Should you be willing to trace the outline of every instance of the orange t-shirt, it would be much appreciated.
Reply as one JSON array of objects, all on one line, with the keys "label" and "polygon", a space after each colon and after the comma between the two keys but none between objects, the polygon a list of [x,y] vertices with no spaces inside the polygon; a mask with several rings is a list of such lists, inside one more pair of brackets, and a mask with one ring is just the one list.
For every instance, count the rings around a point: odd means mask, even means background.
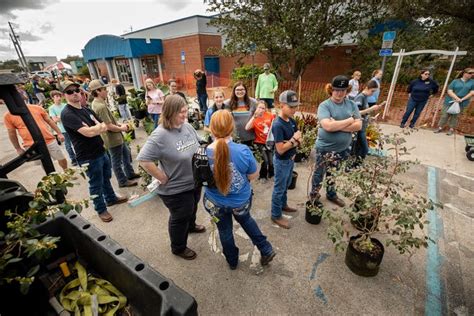
[{"label": "orange t-shirt", "polygon": [[275,117],[272,113],[268,112],[264,112],[264,114],[260,117],[254,119],[254,123],[255,141],[253,142],[260,144],[265,144],[271,125],[272,122]]},{"label": "orange t-shirt", "polygon": [[[32,146],[34,142],[31,135],[21,117],[7,112],[4,116],[4,123],[7,129],[16,129],[23,141],[23,146],[28,147]],[[49,116],[45,110],[41,107],[36,105],[28,104],[28,108],[37,124],[45,140],[46,144],[49,144],[56,139],[51,132],[49,126],[45,121]]]}]

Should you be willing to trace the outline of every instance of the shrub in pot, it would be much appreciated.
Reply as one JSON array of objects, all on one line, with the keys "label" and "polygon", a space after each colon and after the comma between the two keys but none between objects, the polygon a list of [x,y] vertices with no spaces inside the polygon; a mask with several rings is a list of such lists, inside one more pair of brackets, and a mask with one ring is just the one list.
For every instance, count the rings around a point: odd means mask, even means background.
[{"label": "shrub in pot", "polygon": [[[348,245],[345,263],[354,273],[364,276],[373,276],[377,274],[384,252],[384,246],[375,237],[383,236],[386,246],[393,246],[402,254],[409,252],[417,248],[428,246],[429,239],[426,234],[425,225],[429,222],[424,218],[427,211],[433,208],[436,204],[424,196],[415,192],[413,186],[402,181],[399,176],[407,171],[410,167],[419,162],[408,160],[401,160],[401,156],[409,154],[409,149],[405,148],[403,135],[411,132],[405,131],[401,134],[381,135],[378,145],[378,150],[383,148],[394,154],[388,157],[368,157],[359,167],[351,169],[352,162],[347,160],[339,170],[333,170],[332,174],[338,191],[351,201],[343,210],[342,214],[334,212],[325,212],[329,221],[328,236],[335,245],[336,250],[342,250]],[[353,223],[359,232],[351,236],[350,223]]]},{"label": "shrub in pot", "polygon": [[295,162],[300,162],[308,158],[315,143],[317,136],[317,120],[315,116],[311,114],[302,114],[300,118],[300,116],[294,117],[297,124],[298,130],[302,131],[302,139],[300,145],[297,149],[297,152],[295,158]]}]

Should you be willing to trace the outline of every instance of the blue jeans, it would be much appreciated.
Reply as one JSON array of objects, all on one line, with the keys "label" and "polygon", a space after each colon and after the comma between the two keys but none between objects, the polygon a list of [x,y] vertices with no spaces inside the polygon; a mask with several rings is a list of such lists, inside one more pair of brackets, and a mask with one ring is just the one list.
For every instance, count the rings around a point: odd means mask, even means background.
[{"label": "blue jeans", "polygon": [[121,117],[123,121],[133,120],[132,119],[132,117],[128,104],[118,104],[118,109]]},{"label": "blue jeans", "polygon": [[294,166],[294,162],[292,159],[282,160],[278,159],[275,155],[273,159],[274,171],[274,187],[272,195],[271,217],[274,219],[278,219],[282,217],[282,208],[287,205],[287,190],[291,183],[292,179],[292,174]]},{"label": "blue jeans", "polygon": [[266,98],[260,98],[260,100],[262,100],[266,102],[269,109],[273,108],[274,107],[273,105],[274,99]]},{"label": "blue jeans", "polygon": [[208,97],[207,93],[203,94],[198,94],[198,99],[199,103],[200,111],[205,113],[207,110],[208,109],[207,104]]},{"label": "blue jeans", "polygon": [[159,118],[160,118],[160,114],[157,114],[154,113],[150,114],[150,115],[154,123],[154,129],[158,126]]},{"label": "blue jeans", "polygon": [[107,210],[106,203],[114,203],[118,198],[115,193],[111,184],[110,179],[112,174],[111,171],[111,165],[110,160],[107,154],[104,153],[97,158],[90,160],[78,161],[79,165],[90,164],[87,168],[86,173],[89,179],[89,192],[91,196],[95,196],[93,200],[94,208],[98,214],[100,214]]},{"label": "blue jeans", "polygon": [[217,217],[219,220],[217,223],[221,244],[223,248],[223,252],[229,265],[235,267],[238,263],[239,249],[235,244],[233,232],[233,223],[232,216],[238,222],[250,238],[252,242],[259,250],[262,256],[267,256],[271,254],[273,250],[272,245],[267,240],[266,236],[262,233],[257,224],[250,214],[250,210],[252,205],[252,197],[243,205],[237,208],[233,208],[217,205],[208,199],[205,194],[203,200],[204,208],[213,216]]},{"label": "blue jeans", "polygon": [[333,200],[337,198],[337,194],[334,185],[334,179],[332,179],[331,174],[329,170],[334,167],[339,168],[342,161],[347,159],[350,153],[349,148],[341,152],[332,152],[322,151],[316,148],[316,159],[315,170],[312,179],[312,188],[310,193],[312,198],[316,198],[320,190],[325,176],[326,176],[326,182],[327,186],[326,191],[326,195],[329,200]]},{"label": "blue jeans", "polygon": [[417,121],[427,102],[427,100],[423,101],[415,101],[411,98],[409,98],[407,106],[407,108],[401,122],[401,126],[404,126],[408,120],[414,110],[414,114],[412,118],[409,126],[412,128],[415,126],[416,122]]},{"label": "blue jeans", "polygon": [[355,142],[354,154],[359,161],[365,159],[368,153],[369,148],[366,135],[366,128],[363,127],[360,131],[357,132],[357,138]]},{"label": "blue jeans", "polygon": [[127,182],[128,178],[132,177],[135,173],[131,164],[131,154],[129,149],[127,145],[123,143],[121,145],[110,148],[109,149],[113,171],[118,181],[119,185],[123,185]]},{"label": "blue jeans", "polygon": [[64,144],[65,142],[65,148],[69,156],[71,161],[73,164],[77,164],[76,156],[73,148],[71,140],[68,134],[69,133],[64,132],[63,134],[65,139]]}]

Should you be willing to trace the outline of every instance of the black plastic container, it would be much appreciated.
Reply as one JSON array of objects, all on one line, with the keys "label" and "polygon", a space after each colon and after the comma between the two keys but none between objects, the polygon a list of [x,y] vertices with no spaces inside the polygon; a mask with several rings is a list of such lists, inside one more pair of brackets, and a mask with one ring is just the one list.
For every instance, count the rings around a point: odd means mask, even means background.
[{"label": "black plastic container", "polygon": [[381,242],[375,238],[371,238],[371,241],[381,249],[381,253],[376,255],[369,254],[360,252],[354,248],[353,244],[356,239],[361,236],[351,236],[350,239],[349,244],[346,251],[345,262],[346,264],[352,272],[360,276],[368,277],[377,276],[381,262],[383,258],[384,252],[384,248]]},{"label": "black plastic container", "polygon": [[4,216],[5,211],[10,210],[21,214],[28,210],[29,206],[29,202],[33,199],[34,195],[26,190],[19,182],[12,180],[4,179],[0,179],[0,231],[6,231],[6,224],[9,219]]},{"label": "black plastic container", "polygon": [[135,118],[140,120],[141,119],[145,118],[147,112],[145,111],[147,110],[138,110],[136,111],[135,112]]},{"label": "black plastic container", "polygon": [[[121,246],[82,217],[77,213],[72,211],[65,215],[60,214],[37,227],[40,233],[61,237],[58,248],[54,250],[48,262],[52,262],[68,253],[75,252],[80,259],[87,265],[87,269],[95,272],[110,282],[125,295],[135,315],[197,315],[197,304],[194,298],[176,285],[169,279],[163,276],[140,259]],[[37,293],[42,296],[45,293]]]},{"label": "black plastic container", "polygon": [[309,223],[315,225],[319,224],[321,222],[322,216],[318,214],[314,214],[310,211],[313,209],[313,204],[311,201],[307,201],[306,203],[305,220]]},{"label": "black plastic container", "polygon": [[306,160],[309,157],[305,154],[300,152],[297,152],[295,155],[294,162],[298,163]]},{"label": "black plastic container", "polygon": [[288,186],[288,190],[292,190],[296,188],[296,185],[298,174],[297,172],[293,171],[292,178],[292,180],[289,187]]}]

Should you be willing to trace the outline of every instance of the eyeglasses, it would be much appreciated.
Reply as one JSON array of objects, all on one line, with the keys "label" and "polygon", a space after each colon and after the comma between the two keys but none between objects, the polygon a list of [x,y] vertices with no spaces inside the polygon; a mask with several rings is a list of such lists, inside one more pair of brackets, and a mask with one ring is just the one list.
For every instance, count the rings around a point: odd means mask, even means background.
[{"label": "eyeglasses", "polygon": [[74,94],[75,93],[80,93],[81,91],[81,89],[77,88],[75,89],[73,89],[64,91],[65,94],[70,95]]},{"label": "eyeglasses", "polygon": [[236,93],[237,91],[241,92],[245,92],[247,90],[243,88],[239,88],[241,89],[235,89]]},{"label": "eyeglasses", "polygon": [[474,72],[468,72],[468,74],[473,75],[474,75]]}]

